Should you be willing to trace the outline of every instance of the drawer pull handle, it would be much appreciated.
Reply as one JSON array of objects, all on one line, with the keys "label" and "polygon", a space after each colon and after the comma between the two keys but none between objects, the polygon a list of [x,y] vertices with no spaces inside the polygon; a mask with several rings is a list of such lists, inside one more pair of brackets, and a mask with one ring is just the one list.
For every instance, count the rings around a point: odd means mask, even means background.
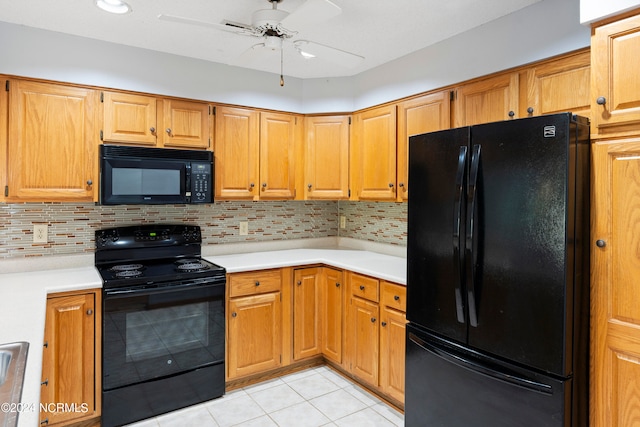
[{"label": "drawer pull handle", "polygon": [[596,103],[599,105],[605,105],[606,103],[606,98],[602,96],[601,96],[596,99]]},{"label": "drawer pull handle", "polygon": [[394,298],[395,301],[399,301],[400,297],[397,295],[395,295]]},{"label": "drawer pull handle", "polygon": [[48,379],[48,378],[44,380],[46,381],[41,382],[41,385],[48,386]]},{"label": "drawer pull handle", "polygon": [[382,327],[386,327],[387,323],[383,321],[381,324]]},{"label": "drawer pull handle", "polygon": [[297,285],[300,286],[301,286],[302,282],[301,281],[297,281]]},{"label": "drawer pull handle", "polygon": [[256,288],[258,286],[260,286],[260,282],[258,281],[256,281],[255,284]]},{"label": "drawer pull handle", "polygon": [[93,314],[93,310],[92,309],[88,309],[86,312],[87,315],[91,315]]},{"label": "drawer pull handle", "polygon": [[233,318],[237,317],[237,313],[235,312],[233,312],[232,315]]},{"label": "drawer pull handle", "polygon": [[372,317],[371,320],[372,323],[375,323],[376,322],[376,318],[374,317]]},{"label": "drawer pull handle", "polygon": [[365,286],[364,285],[360,285],[359,289],[361,290],[365,290]]},{"label": "drawer pull handle", "polygon": [[340,287],[340,283],[336,282],[335,285],[336,287]]},{"label": "drawer pull handle", "polygon": [[606,241],[601,239],[600,239],[596,241],[596,246],[602,248],[606,246]]}]

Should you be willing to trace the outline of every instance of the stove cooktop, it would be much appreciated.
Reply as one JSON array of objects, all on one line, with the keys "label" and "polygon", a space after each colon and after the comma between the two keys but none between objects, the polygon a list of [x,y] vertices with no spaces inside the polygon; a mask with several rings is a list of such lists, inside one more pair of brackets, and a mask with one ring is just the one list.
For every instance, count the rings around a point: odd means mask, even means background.
[{"label": "stove cooktop", "polygon": [[149,260],[110,264],[97,266],[105,288],[121,286],[188,280],[200,278],[209,278],[224,277],[226,272],[224,268],[200,258],[190,257],[188,258]]}]

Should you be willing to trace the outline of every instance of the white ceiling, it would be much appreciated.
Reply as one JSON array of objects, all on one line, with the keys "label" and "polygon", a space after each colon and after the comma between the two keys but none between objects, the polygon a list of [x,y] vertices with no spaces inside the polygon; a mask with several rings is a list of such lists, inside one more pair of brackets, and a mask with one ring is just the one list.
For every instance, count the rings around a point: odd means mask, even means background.
[{"label": "white ceiling", "polygon": [[[252,12],[259,9],[271,9],[271,3],[265,0],[127,0],[134,11],[125,15],[113,15],[96,8],[94,0],[0,0],[0,21],[55,31],[105,41],[227,64],[235,64],[241,54],[262,40],[254,37],[244,36],[208,27],[158,20],[160,14],[179,16],[206,22],[217,23],[226,20],[250,24]],[[304,79],[355,75],[383,64],[543,0],[330,0],[343,10],[339,15],[323,23],[308,25],[304,28],[291,28],[298,33],[289,40],[308,40],[362,56],[363,60],[356,66],[351,68],[324,60],[320,57],[304,60],[289,44],[285,44],[283,63],[285,75]],[[280,53],[270,51],[257,61],[242,65],[248,68],[280,74]],[[290,12],[302,5],[306,0],[282,0],[277,8]]]}]

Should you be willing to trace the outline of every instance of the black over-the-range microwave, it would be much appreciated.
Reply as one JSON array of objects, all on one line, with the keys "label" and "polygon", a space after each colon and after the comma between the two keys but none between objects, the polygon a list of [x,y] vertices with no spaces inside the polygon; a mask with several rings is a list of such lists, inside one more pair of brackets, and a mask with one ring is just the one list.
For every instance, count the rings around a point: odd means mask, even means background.
[{"label": "black over-the-range microwave", "polygon": [[109,145],[100,145],[100,203],[105,205],[126,204],[193,204],[213,202],[213,176],[214,170],[213,153],[209,151],[186,150],[159,148],[149,148]]}]

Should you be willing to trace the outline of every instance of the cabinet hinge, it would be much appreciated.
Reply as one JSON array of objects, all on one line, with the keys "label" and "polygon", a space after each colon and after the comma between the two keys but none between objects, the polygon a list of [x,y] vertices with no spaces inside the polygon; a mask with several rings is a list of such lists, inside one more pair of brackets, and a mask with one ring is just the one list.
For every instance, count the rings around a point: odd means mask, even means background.
[{"label": "cabinet hinge", "polygon": [[297,125],[297,117],[294,117],[294,125]]},{"label": "cabinet hinge", "polygon": [[450,101],[454,101],[456,99],[457,95],[457,91],[452,91],[454,90],[450,91]]},{"label": "cabinet hinge", "polygon": [[352,190],[348,189],[348,196],[350,199],[351,195],[351,191]]},{"label": "cabinet hinge", "polygon": [[100,102],[103,103],[104,101],[104,93],[102,92],[100,92]]},{"label": "cabinet hinge", "polygon": [[5,85],[5,90],[8,92],[10,88],[10,81],[8,80],[6,80]]},{"label": "cabinet hinge", "polygon": [[350,116],[348,119],[348,124],[351,125],[352,123],[352,119]]},{"label": "cabinet hinge", "polygon": [[211,148],[211,138],[209,138],[208,141],[208,148]]},{"label": "cabinet hinge", "polygon": [[213,106],[212,111],[212,113],[215,117],[216,113],[216,106]]},{"label": "cabinet hinge", "polygon": [[8,185],[6,185],[4,191],[4,196],[7,197],[9,196],[9,190]]},{"label": "cabinet hinge", "polygon": [[103,141],[103,130],[100,130],[100,140]]},{"label": "cabinet hinge", "polygon": [[280,363],[282,363],[282,355],[280,355]]}]

